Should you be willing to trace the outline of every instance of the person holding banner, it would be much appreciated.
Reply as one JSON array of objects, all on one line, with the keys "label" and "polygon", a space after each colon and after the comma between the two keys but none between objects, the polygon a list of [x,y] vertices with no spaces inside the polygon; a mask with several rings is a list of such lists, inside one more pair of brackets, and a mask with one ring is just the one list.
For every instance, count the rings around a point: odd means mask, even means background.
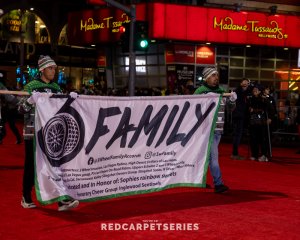
[{"label": "person holding banner", "polygon": [[[40,78],[34,80],[30,82],[24,86],[24,90],[31,94],[32,94],[30,98],[24,97],[20,100],[19,104],[19,112],[24,114],[24,132],[25,154],[24,170],[23,179],[23,194],[21,204],[22,208],[35,208],[36,206],[32,199],[31,195],[32,189],[34,185],[34,175],[35,177],[34,168],[34,113],[35,115],[34,105],[36,96],[38,96],[40,92],[49,93],[60,93],[62,92],[58,84],[56,84],[53,80],[55,76],[56,68],[57,66],[53,59],[48,56],[41,55],[38,61],[38,65],[40,74]],[[58,211],[65,211],[76,207],[80,204],[78,200],[70,199],[70,200],[58,202]]]},{"label": "person holding banner", "polygon": [[[222,98],[220,104],[218,111],[218,121],[216,124],[215,130],[211,146],[209,158],[209,166],[211,174],[213,178],[214,188],[215,193],[222,193],[228,191],[229,187],[225,185],[222,179],[222,176],[218,160],[218,146],[223,132],[224,120],[224,111],[227,98]],[[222,94],[226,91],[221,87],[219,85],[219,73],[215,67],[205,67],[202,72],[204,81],[203,85],[196,89],[195,94],[200,94],[213,93]],[[235,102],[237,98],[236,92],[232,92],[229,98],[229,102],[232,108],[235,106]]]}]

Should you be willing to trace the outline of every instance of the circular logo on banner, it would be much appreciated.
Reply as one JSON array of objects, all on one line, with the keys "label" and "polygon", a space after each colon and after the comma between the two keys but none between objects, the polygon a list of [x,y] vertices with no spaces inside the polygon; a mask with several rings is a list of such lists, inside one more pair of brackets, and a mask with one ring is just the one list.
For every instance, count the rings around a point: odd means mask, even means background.
[{"label": "circular logo on banner", "polygon": [[41,129],[38,133],[38,140],[42,150],[53,167],[58,167],[67,162],[71,161],[80,151],[82,149],[84,136],[84,126],[82,118],[76,110],[72,108],[70,112],[65,112],[57,114],[46,123],[45,127]]}]

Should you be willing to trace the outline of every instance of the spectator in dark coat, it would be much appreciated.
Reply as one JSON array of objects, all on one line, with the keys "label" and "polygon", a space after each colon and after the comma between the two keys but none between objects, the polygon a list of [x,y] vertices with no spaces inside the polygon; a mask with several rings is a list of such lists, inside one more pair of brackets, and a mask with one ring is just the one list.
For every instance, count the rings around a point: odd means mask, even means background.
[{"label": "spectator in dark coat", "polygon": [[249,102],[249,111],[250,115],[249,116],[250,123],[249,130],[250,134],[251,160],[257,160],[261,162],[266,162],[270,160],[268,158],[270,154],[269,143],[269,138],[268,134],[270,134],[268,130],[268,125],[270,125],[274,116],[274,112],[272,107],[269,101],[262,97],[262,88],[259,84],[253,87],[251,99],[250,97]]},{"label": "spectator in dark coat", "polygon": [[247,122],[248,104],[248,97],[250,94],[249,85],[250,81],[246,78],[243,78],[241,82],[239,87],[237,87],[234,91],[236,92],[237,96],[236,106],[232,113],[233,131],[233,146],[231,158],[237,160],[242,160],[245,158],[241,156],[240,157],[238,150],[243,134],[245,123],[246,120]]},{"label": "spectator in dark coat", "polygon": [[277,105],[275,99],[272,95],[271,91],[271,87],[267,86],[263,88],[263,90],[262,97],[269,103],[269,107],[272,108],[271,110],[273,114],[272,123],[271,121],[270,130],[271,132],[275,130],[277,127]]}]

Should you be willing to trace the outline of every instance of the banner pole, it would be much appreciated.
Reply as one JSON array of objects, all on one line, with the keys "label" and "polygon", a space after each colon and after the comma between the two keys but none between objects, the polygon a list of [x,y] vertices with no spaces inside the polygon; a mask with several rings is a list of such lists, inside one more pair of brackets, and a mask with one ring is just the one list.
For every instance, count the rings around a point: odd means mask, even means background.
[{"label": "banner pole", "polygon": [[[23,91],[16,91],[4,90],[0,90],[0,94],[4,94],[19,95],[25,96],[29,96],[31,95],[27,92]],[[231,95],[231,93],[224,93],[223,96],[226,97],[230,97]]]},{"label": "banner pole", "polygon": [[17,95],[28,96],[31,95],[27,92],[23,91],[16,91],[4,90],[0,90],[0,94],[6,94]]}]

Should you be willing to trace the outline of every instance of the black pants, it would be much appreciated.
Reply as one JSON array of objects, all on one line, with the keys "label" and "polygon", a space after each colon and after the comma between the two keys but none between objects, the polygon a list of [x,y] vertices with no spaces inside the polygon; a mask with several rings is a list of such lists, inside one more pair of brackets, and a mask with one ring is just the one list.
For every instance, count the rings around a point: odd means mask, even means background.
[{"label": "black pants", "polygon": [[32,189],[34,185],[34,158],[33,139],[29,140],[25,140],[24,142],[25,148],[25,160],[24,164],[23,183],[23,195],[26,201],[27,202],[31,202],[31,195]]},{"label": "black pants", "polygon": [[268,156],[269,151],[268,142],[268,135],[267,126],[265,125],[250,125],[250,142],[252,157],[253,157],[257,158],[263,155]]},{"label": "black pants", "polygon": [[240,144],[243,135],[244,127],[244,119],[242,118],[234,118],[233,121],[233,144],[232,155],[239,155],[238,152],[238,148]]},{"label": "black pants", "polygon": [[1,114],[3,119],[1,120],[3,121],[2,124],[3,124],[2,133],[0,137],[0,142],[6,135],[6,130],[5,126],[6,122],[8,123],[11,130],[15,136],[17,142],[21,142],[22,138],[16,125],[15,119],[17,118],[17,114],[16,109],[11,109],[5,108],[2,110],[2,114]]}]

